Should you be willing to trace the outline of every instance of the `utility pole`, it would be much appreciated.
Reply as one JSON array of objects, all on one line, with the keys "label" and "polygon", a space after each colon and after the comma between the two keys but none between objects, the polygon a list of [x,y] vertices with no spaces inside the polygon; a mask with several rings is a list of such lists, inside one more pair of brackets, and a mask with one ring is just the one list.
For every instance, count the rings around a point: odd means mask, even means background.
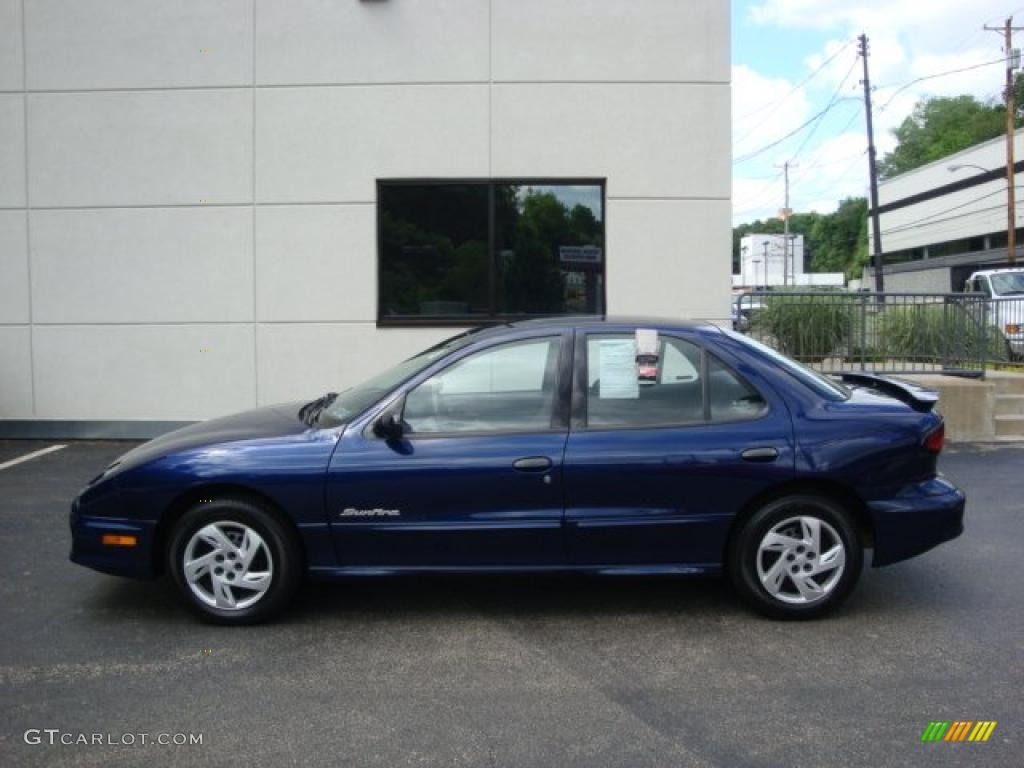
[{"label": "utility pole", "polygon": [[1012,26],[1013,16],[1007,18],[1002,28],[985,25],[984,30],[1001,32],[1004,37],[1004,50],[1006,58],[1005,86],[1006,120],[1007,193],[1007,250],[1008,264],[1012,266],[1016,260],[1015,167],[1014,147],[1015,135],[1015,112],[1014,71],[1019,65],[1019,55],[1012,47],[1012,32],[1023,28]]},{"label": "utility pole", "polygon": [[869,171],[870,181],[870,200],[873,236],[873,259],[875,278],[875,290],[878,294],[884,291],[884,282],[882,270],[882,257],[881,238],[878,207],[879,209],[876,158],[876,151],[873,138],[872,105],[868,65],[868,38],[863,32],[858,39],[860,43],[859,53],[863,61],[863,80],[868,148]]},{"label": "utility pole", "polygon": [[782,165],[785,182],[785,194],[784,207],[781,212],[784,223],[783,277],[784,286],[789,284],[790,244],[789,225],[789,221],[791,213],[790,205],[789,184],[789,169],[799,166],[794,162],[787,160]]},{"label": "utility pole", "polygon": [[[767,283],[768,259],[769,243],[770,242],[766,241],[763,243],[764,255],[764,287],[766,291],[768,286]],[[755,278],[756,280],[756,273]]]}]

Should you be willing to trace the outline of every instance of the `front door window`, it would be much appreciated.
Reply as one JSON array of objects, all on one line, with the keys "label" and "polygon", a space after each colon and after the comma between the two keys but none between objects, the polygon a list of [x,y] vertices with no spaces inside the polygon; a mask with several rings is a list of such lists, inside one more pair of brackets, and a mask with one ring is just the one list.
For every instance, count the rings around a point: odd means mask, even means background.
[{"label": "front door window", "polygon": [[559,337],[545,337],[505,344],[472,354],[424,381],[408,394],[404,414],[405,427],[410,434],[514,432],[550,430],[557,396],[557,381],[560,341]]}]

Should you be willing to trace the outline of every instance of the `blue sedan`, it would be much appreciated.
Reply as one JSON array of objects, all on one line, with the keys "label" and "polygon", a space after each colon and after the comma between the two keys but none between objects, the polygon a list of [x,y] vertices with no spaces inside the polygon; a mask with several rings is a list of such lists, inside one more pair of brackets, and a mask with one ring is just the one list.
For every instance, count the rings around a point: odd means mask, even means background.
[{"label": "blue sedan", "polygon": [[208,620],[236,624],[262,620],[283,608],[306,575],[328,578],[432,573],[567,572],[613,575],[728,575],[740,595],[761,613],[780,618],[809,618],[829,611],[850,595],[868,548],[877,567],[916,555],[961,534],[965,496],[935,470],[944,435],[934,392],[899,380],[862,373],[828,379],[743,336],[708,324],[661,321],[571,318],[517,323],[462,333],[353,388],[309,402],[266,407],[186,427],[134,448],[105,469],[72,502],[72,561],[111,574],[151,579],[169,572],[187,603]]}]

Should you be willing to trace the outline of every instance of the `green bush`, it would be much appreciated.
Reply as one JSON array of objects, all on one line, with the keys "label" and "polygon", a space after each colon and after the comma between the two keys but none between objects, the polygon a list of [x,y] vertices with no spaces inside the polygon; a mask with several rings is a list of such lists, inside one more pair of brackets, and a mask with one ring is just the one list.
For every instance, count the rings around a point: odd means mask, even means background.
[{"label": "green bush", "polygon": [[804,362],[819,362],[836,354],[849,339],[851,307],[832,296],[810,296],[802,295],[788,296],[782,294],[765,298],[761,308],[753,312],[751,320],[751,331],[786,355]]},{"label": "green bush", "polygon": [[934,303],[886,307],[878,319],[878,346],[891,358],[950,363],[959,360],[969,361],[979,358],[979,350],[987,360],[1005,360],[1007,356],[1006,344],[998,330],[991,326],[980,327],[980,319],[958,304]]}]

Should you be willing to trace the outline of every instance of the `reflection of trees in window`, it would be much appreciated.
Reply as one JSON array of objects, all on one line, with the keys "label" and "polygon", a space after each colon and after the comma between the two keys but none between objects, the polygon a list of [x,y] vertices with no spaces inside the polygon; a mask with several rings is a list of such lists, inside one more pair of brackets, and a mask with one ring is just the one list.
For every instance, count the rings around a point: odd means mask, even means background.
[{"label": "reflection of trees in window", "polygon": [[[577,202],[570,208],[555,192],[514,185],[496,185],[496,200],[499,261],[499,313],[513,314],[597,313],[601,312],[599,283],[601,263],[583,266],[562,259],[562,247],[590,245],[602,248],[602,226],[589,207]],[[593,191],[594,203],[600,207],[600,189],[595,187]]]},{"label": "reflection of trees in window", "polygon": [[379,296],[381,319],[407,317],[457,318],[590,313],[603,312],[603,196],[600,184],[572,185],[497,183],[412,183],[382,183],[379,188],[379,221],[380,233]]},{"label": "reflection of trees in window", "polygon": [[380,300],[382,316],[421,315],[468,315],[489,313],[489,267],[488,262],[487,189],[478,184],[441,185],[412,184],[381,187],[380,199]]}]

